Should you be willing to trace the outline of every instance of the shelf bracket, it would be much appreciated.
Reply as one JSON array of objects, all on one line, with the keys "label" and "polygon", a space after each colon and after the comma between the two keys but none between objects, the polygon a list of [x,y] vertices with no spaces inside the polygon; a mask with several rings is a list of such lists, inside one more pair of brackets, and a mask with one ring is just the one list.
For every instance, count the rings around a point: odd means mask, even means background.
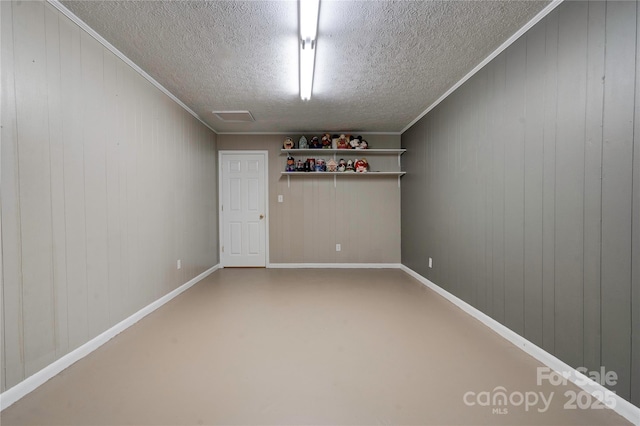
[{"label": "shelf bracket", "polygon": [[401,167],[401,155],[399,152],[398,157],[398,166],[400,170]]},{"label": "shelf bracket", "polygon": [[398,182],[398,188],[402,187],[401,186],[401,177],[400,174],[397,178]]},{"label": "shelf bracket", "polygon": [[290,187],[290,175],[287,175],[287,183],[289,189]]},{"label": "shelf bracket", "polygon": [[335,188],[336,188],[337,176],[338,175],[333,175],[334,187]]}]

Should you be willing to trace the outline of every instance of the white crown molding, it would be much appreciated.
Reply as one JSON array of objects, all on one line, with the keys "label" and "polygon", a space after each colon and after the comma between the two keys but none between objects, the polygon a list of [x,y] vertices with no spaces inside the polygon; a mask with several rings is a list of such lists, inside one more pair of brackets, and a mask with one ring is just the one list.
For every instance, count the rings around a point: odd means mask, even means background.
[{"label": "white crown molding", "polygon": [[432,282],[403,264],[401,269],[424,285],[449,301],[466,313],[479,321],[508,341],[559,374],[570,372],[568,380],[598,399],[606,397],[605,401],[614,399],[615,403],[613,410],[634,424],[640,424],[640,408],[634,405],[578,371],[564,362],[487,315]]},{"label": "white crown molding", "polygon": [[217,134],[219,133],[208,124],[196,113],[168,90],[111,44],[72,12],[63,5],[57,0],[48,0],[46,1],[71,20],[86,32],[138,73],[158,89],[170,98],[214,133]]},{"label": "white crown molding", "polygon": [[561,4],[565,0],[554,0],[542,10],[533,18],[515,33],[494,51],[449,89],[417,117],[406,126],[400,133],[404,133],[438,105],[451,94],[485,66],[506,49],[523,35],[531,28]]},{"label": "white crown molding", "polygon": [[212,273],[219,269],[219,265],[215,265],[176,289],[146,306],[130,316],[79,347],[55,361],[11,388],[0,394],[0,412],[40,386],[76,362],[85,357],[113,338],[145,317],[182,293]]}]

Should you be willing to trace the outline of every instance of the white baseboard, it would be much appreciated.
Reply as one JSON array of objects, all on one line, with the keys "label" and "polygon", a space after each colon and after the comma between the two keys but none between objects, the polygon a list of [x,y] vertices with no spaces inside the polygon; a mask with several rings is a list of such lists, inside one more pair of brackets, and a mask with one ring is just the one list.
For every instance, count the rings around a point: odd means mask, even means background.
[{"label": "white baseboard", "polygon": [[492,318],[457,297],[438,286],[426,278],[404,265],[400,265],[402,270],[461,309],[487,326],[504,338],[554,371],[560,374],[571,372],[567,379],[595,397],[606,395],[607,400],[615,400],[615,405],[613,410],[634,424],[640,425],[640,408],[614,393],[598,383],[590,379],[575,369]]},{"label": "white baseboard", "polygon": [[335,269],[399,269],[403,266],[398,263],[269,263],[266,268],[289,268],[293,269],[300,268]]},{"label": "white baseboard", "polygon": [[74,363],[88,355],[120,333],[133,325],[152,312],[156,310],[188,289],[198,282],[217,270],[219,266],[215,265],[176,289],[146,306],[76,349],[60,358],[6,391],[0,394],[0,412],[8,407]]}]

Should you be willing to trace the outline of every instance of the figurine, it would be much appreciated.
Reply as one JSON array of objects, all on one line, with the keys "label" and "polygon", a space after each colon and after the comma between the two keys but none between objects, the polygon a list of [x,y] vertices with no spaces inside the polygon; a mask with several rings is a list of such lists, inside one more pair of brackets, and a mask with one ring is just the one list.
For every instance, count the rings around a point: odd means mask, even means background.
[{"label": "figurine", "polygon": [[353,172],[354,170],[354,163],[350,158],[347,162],[346,169],[347,172]]},{"label": "figurine", "polygon": [[358,149],[360,145],[361,136],[353,137],[352,135],[350,138],[350,142],[349,142],[351,149]]},{"label": "figurine", "polygon": [[305,172],[306,171],[312,172],[315,171],[315,159],[311,158],[310,158],[306,160]]},{"label": "figurine", "polygon": [[349,142],[346,136],[347,135],[341,134],[337,142],[337,149],[349,149],[350,147]]},{"label": "figurine", "polygon": [[333,149],[337,149],[339,137],[339,135],[335,134],[331,136],[332,140],[332,147]]},{"label": "figurine", "polygon": [[361,140],[358,149],[366,149],[368,148],[368,144],[366,140],[362,139]]},{"label": "figurine", "polygon": [[355,161],[355,171],[360,173],[364,173],[368,171],[369,167],[367,160],[364,158]]},{"label": "figurine", "polygon": [[340,172],[345,172],[346,170],[347,164],[346,160],[342,159],[340,159],[337,167],[337,171]]},{"label": "figurine", "polygon": [[296,166],[296,171],[303,172],[305,171],[305,162],[301,161],[303,160],[298,160]]},{"label": "figurine", "polygon": [[308,144],[307,140],[305,136],[301,136],[300,140],[299,138],[298,148],[301,149],[306,149],[308,148]]},{"label": "figurine", "polygon": [[326,165],[326,168],[328,172],[336,172],[337,170],[337,164],[335,160],[333,158],[329,160]]},{"label": "figurine", "polygon": [[324,159],[320,158],[316,160],[315,171],[318,172],[325,172],[326,170],[326,164]]},{"label": "figurine", "polygon": [[288,156],[285,170],[287,172],[292,172],[296,171],[295,162],[294,158],[290,156]]},{"label": "figurine", "polygon": [[322,145],[317,136],[314,136],[311,141],[310,148],[315,149],[323,148],[322,147]]},{"label": "figurine", "polygon": [[293,139],[289,137],[286,137],[283,144],[283,148],[288,150],[289,149],[293,149],[295,145],[294,144]]},{"label": "figurine", "polygon": [[331,135],[327,133],[324,133],[321,140],[322,146],[323,148],[327,148],[328,149],[332,148],[332,142]]}]

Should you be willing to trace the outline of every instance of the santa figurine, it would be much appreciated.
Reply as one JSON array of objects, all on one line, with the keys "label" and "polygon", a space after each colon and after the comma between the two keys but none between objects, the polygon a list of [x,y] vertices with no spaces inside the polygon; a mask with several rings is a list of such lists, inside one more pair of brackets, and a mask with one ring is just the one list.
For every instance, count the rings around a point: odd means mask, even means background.
[{"label": "santa figurine", "polygon": [[337,149],[349,149],[352,147],[350,147],[348,138],[343,134],[341,134],[338,139],[337,144]]}]

